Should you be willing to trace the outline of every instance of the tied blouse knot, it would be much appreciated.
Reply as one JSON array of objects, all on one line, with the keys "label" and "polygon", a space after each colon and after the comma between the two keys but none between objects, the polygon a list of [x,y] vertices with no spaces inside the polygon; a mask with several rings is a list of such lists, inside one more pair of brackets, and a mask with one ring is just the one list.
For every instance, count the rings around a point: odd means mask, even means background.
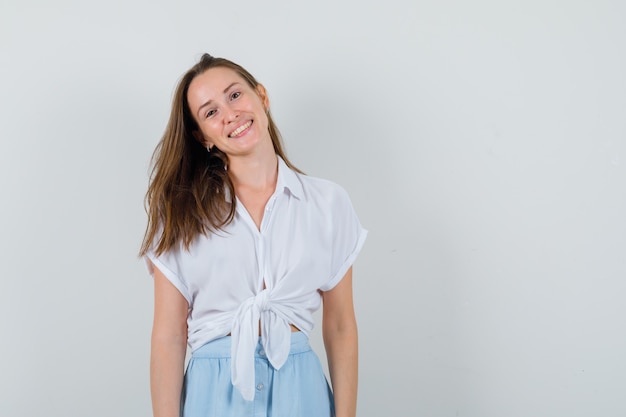
[{"label": "tied blouse knot", "polygon": [[291,328],[288,320],[285,316],[280,314],[280,305],[271,301],[268,289],[264,289],[257,295],[245,301],[235,315],[232,331],[231,356],[238,359],[233,361],[232,374],[233,385],[239,389],[245,399],[252,400],[255,392],[254,368],[254,355],[258,340],[259,321],[261,325],[261,344],[269,361],[274,368],[278,370],[283,366],[287,359],[290,349]]},{"label": "tied blouse knot", "polygon": [[223,231],[199,236],[193,241],[189,249],[179,246],[159,256],[149,251],[146,261],[151,274],[156,266],[188,301],[188,343],[192,351],[213,340],[231,334],[231,375],[233,384],[246,400],[253,400],[255,392],[255,379],[254,354],[259,338],[270,364],[278,370],[284,365],[289,354],[292,324],[308,336],[314,325],[313,314],[321,305],[321,291],[328,291],[338,284],[352,264],[363,246],[367,233],[358,220],[347,194],[342,188],[332,182],[300,174],[290,169],[282,159],[278,157],[278,175],[276,189],[267,204],[261,224],[258,229],[243,205],[238,200],[234,219]]}]

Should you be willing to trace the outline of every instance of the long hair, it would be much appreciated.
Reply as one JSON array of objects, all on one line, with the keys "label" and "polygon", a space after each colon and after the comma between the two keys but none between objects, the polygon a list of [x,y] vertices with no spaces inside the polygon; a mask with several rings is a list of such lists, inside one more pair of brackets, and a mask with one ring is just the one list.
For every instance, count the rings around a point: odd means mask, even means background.
[{"label": "long hair", "polygon": [[[205,53],[197,63],[183,75],[175,90],[170,117],[164,133],[153,154],[150,182],[144,203],[149,218],[140,252],[141,257],[150,250],[159,255],[182,243],[187,250],[194,238],[201,234],[213,233],[221,230],[232,221],[235,215],[236,203],[234,186],[227,172],[228,156],[214,146],[209,153],[195,138],[194,134],[199,128],[190,110],[187,97],[189,87],[193,79],[211,68],[218,67],[230,68],[239,75],[254,89],[259,85],[258,81],[244,68],[226,59],[214,57]],[[299,172],[288,160],[283,149],[280,134],[268,110],[268,129],[276,154],[282,158],[289,167]]]}]

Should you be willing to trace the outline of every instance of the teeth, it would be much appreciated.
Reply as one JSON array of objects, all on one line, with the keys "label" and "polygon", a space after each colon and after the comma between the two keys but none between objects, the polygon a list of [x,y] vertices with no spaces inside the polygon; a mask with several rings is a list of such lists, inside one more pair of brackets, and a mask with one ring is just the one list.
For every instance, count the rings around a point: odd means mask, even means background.
[{"label": "teeth", "polygon": [[250,121],[245,124],[241,126],[234,131],[228,136],[232,137],[236,136],[238,135],[248,128],[251,124],[251,121]]}]

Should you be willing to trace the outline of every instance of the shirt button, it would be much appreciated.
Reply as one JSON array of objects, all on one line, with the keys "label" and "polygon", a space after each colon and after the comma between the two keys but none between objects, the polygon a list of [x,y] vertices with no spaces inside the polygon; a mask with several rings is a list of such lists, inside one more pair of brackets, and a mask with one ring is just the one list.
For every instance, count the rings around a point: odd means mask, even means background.
[{"label": "shirt button", "polygon": [[261,391],[264,387],[265,386],[261,383],[260,383],[256,386],[257,390]]},{"label": "shirt button", "polygon": [[264,350],[260,350],[259,353],[259,355],[264,356],[265,356],[265,351]]}]

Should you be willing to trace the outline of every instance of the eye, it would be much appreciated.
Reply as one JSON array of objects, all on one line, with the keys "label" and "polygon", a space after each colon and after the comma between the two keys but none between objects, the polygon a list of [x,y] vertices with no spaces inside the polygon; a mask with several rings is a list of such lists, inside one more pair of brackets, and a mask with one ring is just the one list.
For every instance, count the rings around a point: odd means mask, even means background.
[{"label": "eye", "polygon": [[237,99],[239,96],[240,98],[241,92],[236,91],[238,92],[233,92],[231,95],[231,100]]},{"label": "eye", "polygon": [[216,113],[216,110],[212,109],[213,110],[210,110],[206,113],[205,118],[208,118],[212,116]]}]

